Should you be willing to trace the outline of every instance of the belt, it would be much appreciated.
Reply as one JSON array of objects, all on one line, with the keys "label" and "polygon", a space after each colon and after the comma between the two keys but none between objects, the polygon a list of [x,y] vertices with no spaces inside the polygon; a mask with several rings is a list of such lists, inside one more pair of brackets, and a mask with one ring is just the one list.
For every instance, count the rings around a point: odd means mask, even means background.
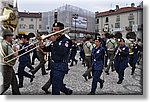
[{"label": "belt", "polygon": [[66,60],[51,60],[53,64],[54,63],[64,63],[68,61]]}]

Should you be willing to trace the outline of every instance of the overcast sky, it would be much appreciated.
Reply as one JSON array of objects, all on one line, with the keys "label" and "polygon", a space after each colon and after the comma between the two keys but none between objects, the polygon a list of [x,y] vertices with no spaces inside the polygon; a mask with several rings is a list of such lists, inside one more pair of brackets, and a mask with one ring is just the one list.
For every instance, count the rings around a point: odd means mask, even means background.
[{"label": "overcast sky", "polygon": [[66,4],[72,5],[75,6],[95,12],[98,11],[105,11],[110,9],[114,9],[117,4],[121,7],[128,6],[130,6],[131,3],[135,3],[135,6],[139,5],[140,2],[144,0],[17,0],[18,4],[19,11],[23,11],[25,10],[31,12],[37,12],[50,11],[62,6]]}]

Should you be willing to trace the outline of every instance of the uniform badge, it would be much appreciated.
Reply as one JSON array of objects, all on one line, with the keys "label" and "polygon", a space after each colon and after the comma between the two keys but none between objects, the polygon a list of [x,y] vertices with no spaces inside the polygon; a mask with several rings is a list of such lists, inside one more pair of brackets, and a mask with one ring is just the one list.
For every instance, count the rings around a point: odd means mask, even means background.
[{"label": "uniform badge", "polygon": [[99,53],[101,51],[99,50],[95,53]]},{"label": "uniform badge", "polygon": [[125,50],[125,48],[121,49],[124,50]]},{"label": "uniform badge", "polygon": [[69,45],[66,41],[65,46],[65,47],[69,47]]},{"label": "uniform badge", "polygon": [[60,40],[59,45],[61,45],[62,41],[61,42]]}]

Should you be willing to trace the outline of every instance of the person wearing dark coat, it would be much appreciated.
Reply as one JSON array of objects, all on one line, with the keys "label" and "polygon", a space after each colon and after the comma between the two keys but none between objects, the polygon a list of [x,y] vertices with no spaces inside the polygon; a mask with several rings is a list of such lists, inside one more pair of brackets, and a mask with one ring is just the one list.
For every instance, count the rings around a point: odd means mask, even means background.
[{"label": "person wearing dark coat", "polygon": [[104,62],[104,58],[105,50],[101,45],[101,38],[97,38],[96,40],[95,38],[95,43],[96,47],[92,49],[92,76],[93,74],[92,87],[90,93],[87,95],[94,95],[97,87],[97,83],[99,82],[100,84],[100,88],[104,88],[103,87],[104,80],[103,80],[100,78],[103,71],[104,65],[103,60]]},{"label": "person wearing dark coat", "polygon": [[119,44],[115,49],[114,64],[115,69],[118,75],[119,80],[118,80],[117,84],[121,84],[124,79],[124,72],[128,65],[128,61],[129,49],[125,44],[125,40],[123,39],[119,39]]},{"label": "person wearing dark coat", "polygon": [[77,45],[74,40],[73,38],[72,43],[70,54],[70,58],[71,62],[70,67],[74,65],[74,61],[77,65],[78,60],[75,59],[75,58],[77,51]]},{"label": "person wearing dark coat", "polygon": [[[63,35],[59,34],[55,34],[57,35],[52,35],[50,38],[52,42],[49,46],[43,48],[43,51],[47,52],[51,52],[51,56],[52,62],[51,69],[50,80],[48,80],[50,85],[51,83],[52,85],[52,95],[60,95],[60,92],[62,92],[66,94],[67,95],[73,94],[71,93],[74,92],[70,89],[66,87],[66,83],[65,85],[63,81],[64,80],[65,74],[67,74],[69,70],[68,65],[69,54],[71,46],[71,44],[72,44],[70,39],[68,35],[64,34]],[[64,24],[59,22],[57,22],[53,24],[53,29],[52,27],[53,32],[56,32],[61,30],[64,29]]]},{"label": "person wearing dark coat", "polygon": [[[30,74],[25,71],[25,67],[31,68],[29,69],[32,70],[34,69],[31,64],[30,55],[30,53],[28,53],[24,55],[19,57],[19,61],[18,72],[19,84],[19,88],[22,88],[23,86],[23,84],[24,76],[28,78],[30,78],[30,82],[32,82],[34,77],[34,75]],[[29,46],[28,37],[27,35],[23,35],[21,38],[22,42],[24,42],[20,45],[20,49],[22,49],[28,46]],[[24,53],[30,49],[28,48],[25,49],[20,51],[19,50],[19,55],[23,54]]]},{"label": "person wearing dark coat", "polygon": [[131,46],[131,52],[129,54],[129,63],[132,68],[131,76],[132,75],[133,75],[135,71],[136,67],[136,64],[138,60],[138,53],[140,50],[140,46],[137,46],[139,45],[135,43],[137,42],[132,41]]}]

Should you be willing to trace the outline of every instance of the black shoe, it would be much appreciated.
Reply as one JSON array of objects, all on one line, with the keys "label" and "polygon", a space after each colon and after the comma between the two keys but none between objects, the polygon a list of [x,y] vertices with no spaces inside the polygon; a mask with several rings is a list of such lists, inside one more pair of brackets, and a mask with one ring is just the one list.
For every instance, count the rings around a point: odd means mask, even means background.
[{"label": "black shoe", "polygon": [[109,72],[107,71],[104,72],[108,75],[109,75]]},{"label": "black shoe", "polygon": [[67,93],[65,94],[67,95],[71,95],[73,92],[74,91],[69,89]]},{"label": "black shoe", "polygon": [[116,69],[112,69],[112,72],[116,71],[114,70]]},{"label": "black shoe", "polygon": [[122,80],[120,80],[116,83],[119,84],[123,83],[122,82]]},{"label": "black shoe", "polygon": [[44,73],[41,75],[47,75],[49,73]]},{"label": "black shoe", "polygon": [[95,93],[93,92],[91,92],[86,95],[95,95]]},{"label": "black shoe", "polygon": [[33,82],[33,80],[35,77],[36,76],[32,76],[30,79],[30,82]]},{"label": "black shoe", "polygon": [[51,69],[49,68],[46,69],[47,71]]},{"label": "black shoe", "polygon": [[87,64],[83,63],[84,67],[86,67],[86,65]]},{"label": "black shoe", "polygon": [[76,65],[77,65],[78,60],[75,61]]},{"label": "black shoe", "polygon": [[131,74],[132,76],[134,73],[134,71],[132,71]]},{"label": "black shoe", "polygon": [[17,87],[22,88],[23,88],[23,85],[20,85]]},{"label": "black shoe", "polygon": [[93,77],[91,76],[89,77],[87,78],[90,79]]},{"label": "black shoe", "polygon": [[72,67],[74,65],[72,64],[69,66]]},{"label": "black shoe", "polygon": [[104,80],[102,80],[102,82],[100,83],[100,87],[102,90],[103,86]]},{"label": "black shoe", "polygon": [[83,76],[86,81],[88,81],[87,76],[83,74],[82,76]]},{"label": "black shoe", "polygon": [[44,92],[45,91],[46,94],[50,94],[50,92],[46,89],[44,89],[43,87],[41,88]]}]

